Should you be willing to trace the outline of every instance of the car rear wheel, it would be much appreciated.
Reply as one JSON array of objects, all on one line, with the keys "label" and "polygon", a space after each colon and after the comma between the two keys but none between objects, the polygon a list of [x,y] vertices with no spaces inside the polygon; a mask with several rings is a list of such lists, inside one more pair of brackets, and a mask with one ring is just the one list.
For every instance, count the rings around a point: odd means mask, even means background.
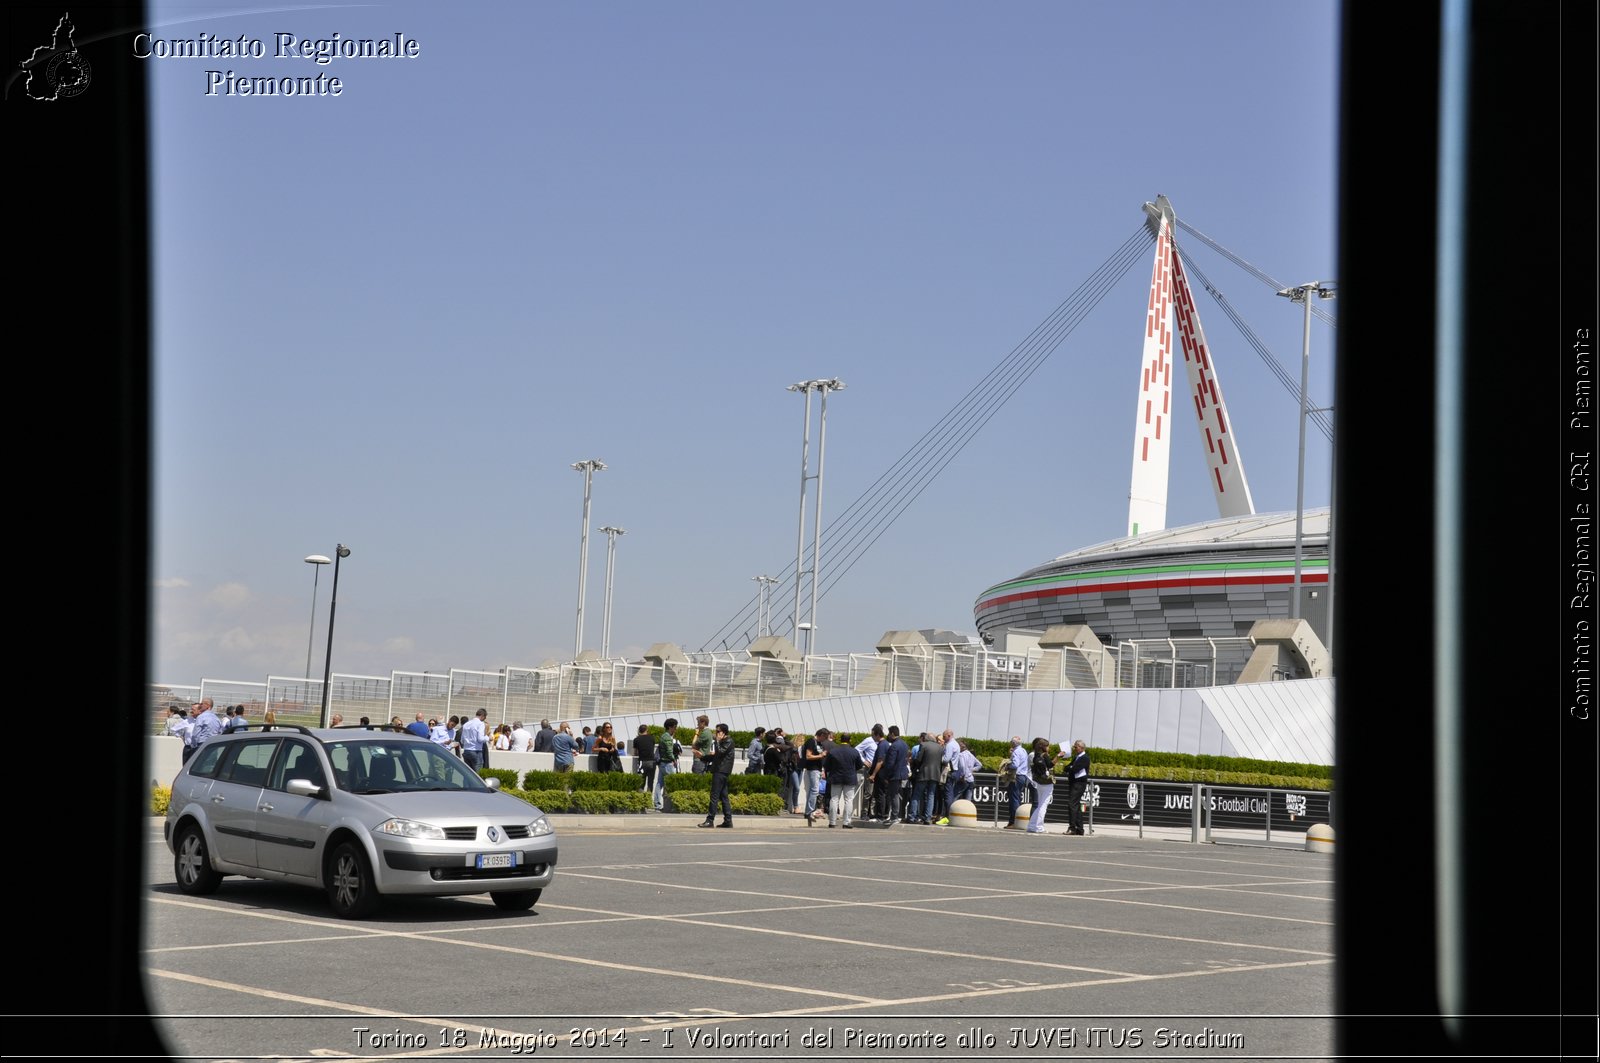
[{"label": "car rear wheel", "polygon": [[542,888],[522,891],[496,891],[489,894],[497,909],[525,911],[532,909],[542,895]]},{"label": "car rear wheel", "polygon": [[339,917],[352,919],[361,918],[372,913],[377,907],[379,897],[367,857],[358,843],[348,840],[338,845],[330,855],[326,880],[330,904]]},{"label": "car rear wheel", "polygon": [[180,890],[186,894],[195,895],[211,894],[219,887],[223,876],[212,868],[203,832],[196,824],[188,823],[180,831],[175,849],[174,864],[175,877]]}]

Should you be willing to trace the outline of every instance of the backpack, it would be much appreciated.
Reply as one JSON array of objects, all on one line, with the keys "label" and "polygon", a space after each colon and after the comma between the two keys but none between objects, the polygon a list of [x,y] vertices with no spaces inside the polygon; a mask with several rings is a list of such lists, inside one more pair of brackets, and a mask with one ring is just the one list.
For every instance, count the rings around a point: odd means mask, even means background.
[{"label": "backpack", "polygon": [[1054,776],[1052,771],[1053,763],[1047,754],[1034,754],[1030,764],[1030,775],[1036,784],[1047,785],[1054,783]]}]

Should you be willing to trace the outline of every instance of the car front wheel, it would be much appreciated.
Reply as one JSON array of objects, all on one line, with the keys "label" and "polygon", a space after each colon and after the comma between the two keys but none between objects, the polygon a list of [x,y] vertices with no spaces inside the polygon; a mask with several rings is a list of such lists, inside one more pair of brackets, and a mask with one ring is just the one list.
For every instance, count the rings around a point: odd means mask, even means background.
[{"label": "car front wheel", "polygon": [[327,878],[327,890],[331,905],[338,916],[349,919],[362,918],[376,909],[379,897],[368,860],[361,846],[353,841],[345,841],[337,846],[330,855]]},{"label": "car front wheel", "polygon": [[201,895],[213,893],[219,886],[223,876],[214,870],[209,861],[208,848],[202,831],[196,824],[188,823],[180,831],[175,849],[174,866],[175,875],[180,891],[190,895]]},{"label": "car front wheel", "polygon": [[542,895],[542,888],[522,891],[496,891],[489,894],[497,909],[524,911],[532,909]]}]

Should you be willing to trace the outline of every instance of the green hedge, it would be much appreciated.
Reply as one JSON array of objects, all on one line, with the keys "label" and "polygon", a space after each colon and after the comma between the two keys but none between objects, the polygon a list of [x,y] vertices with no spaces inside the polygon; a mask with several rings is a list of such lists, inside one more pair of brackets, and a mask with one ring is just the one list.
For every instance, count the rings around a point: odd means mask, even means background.
[{"label": "green hedge", "polygon": [[[1231,757],[1089,747],[1093,774],[1097,776],[1117,774],[1117,768],[1169,768],[1187,771],[1319,780],[1332,783],[1332,766]],[[986,771],[995,771],[1010,752],[1009,740],[979,739],[963,739],[971,752],[978,756]],[[1195,775],[1191,781],[1240,782],[1238,778],[1211,778]],[[1162,779],[1163,775],[1127,775],[1121,777]],[[1180,773],[1174,779],[1188,779]],[[1031,742],[1031,738],[1024,736],[1025,742]]]},{"label": "green hedge", "polygon": [[480,778],[487,779],[494,778],[500,781],[502,790],[511,790],[517,788],[518,774],[514,769],[505,769],[485,768],[478,771]]},{"label": "green hedge", "polygon": [[[1247,771],[1223,771],[1197,768],[1126,765],[1114,765],[1104,766],[1095,764],[1091,774],[1097,778],[1121,778],[1150,781],[1164,781],[1246,786],[1282,789],[1324,791],[1333,789],[1331,779],[1311,776],[1299,776]],[[1237,759],[1233,758],[1209,758],[1214,759]]]},{"label": "green hedge", "polygon": [[564,793],[567,789],[566,780],[571,773],[562,773],[551,770],[528,770],[523,777],[522,788],[527,791],[544,790],[560,790]]},{"label": "green hedge", "polygon": [[565,789],[531,789],[506,791],[513,795],[527,801],[536,806],[546,813],[563,813],[571,808],[571,797]]},{"label": "green hedge", "polygon": [[[777,795],[782,789],[782,780],[780,776],[754,775],[735,773],[729,776],[729,796],[744,794],[762,794]],[[697,791],[709,793],[711,786],[711,773],[676,772],[665,777],[664,788],[665,792],[674,794],[685,791]]]},{"label": "green hedge", "polygon": [[[776,816],[784,811],[782,801],[778,795],[762,793],[730,794],[730,804],[736,814],[749,815]],[[671,798],[673,810],[681,813],[704,816],[710,807],[710,790],[689,790],[676,791]]]},{"label": "green hedge", "polygon": [[528,790],[543,789],[555,789],[577,791],[642,791],[642,776],[633,773],[623,772],[599,772],[579,771],[562,773],[549,770],[530,770],[523,774],[523,788]]},{"label": "green hedge", "polygon": [[625,772],[597,772],[583,771],[566,773],[565,777],[568,787],[573,791],[643,791],[642,775]]},{"label": "green hedge", "polygon": [[643,813],[649,805],[649,796],[641,790],[632,792],[596,789],[574,791],[571,795],[572,811],[596,814],[607,813]]}]

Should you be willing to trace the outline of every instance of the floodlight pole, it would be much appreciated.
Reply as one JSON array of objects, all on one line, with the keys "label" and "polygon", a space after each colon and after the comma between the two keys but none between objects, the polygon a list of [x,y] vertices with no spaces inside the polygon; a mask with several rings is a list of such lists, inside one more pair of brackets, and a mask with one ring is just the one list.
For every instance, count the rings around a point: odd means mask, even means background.
[{"label": "floodlight pole", "polygon": [[802,460],[800,474],[800,495],[798,517],[796,557],[796,582],[792,623],[795,641],[799,641],[799,630],[802,588],[803,562],[803,546],[805,519],[805,498],[808,475],[808,462],[811,392],[814,382],[804,381],[786,387],[788,391],[804,393],[805,399],[802,445]]},{"label": "floodlight pole", "polygon": [[599,530],[608,536],[608,547],[603,616],[602,643],[601,657],[609,658],[609,649],[611,629],[614,562],[617,537],[627,533],[624,528],[603,525]]},{"label": "floodlight pole", "polygon": [[590,459],[570,464],[571,468],[584,474],[584,492],[582,514],[582,531],[580,543],[580,562],[574,659],[582,652],[583,630],[583,616],[586,592],[587,553],[593,473],[608,468],[603,462],[596,459]]},{"label": "floodlight pole", "polygon": [[827,397],[830,391],[841,390],[845,387],[842,381],[835,378],[814,382],[821,395],[819,422],[819,453],[815,504],[812,569],[811,573],[810,628],[807,634],[805,656],[814,654],[815,633],[818,625],[817,609],[820,550],[823,534],[822,511],[825,450]]},{"label": "floodlight pole", "polygon": [[1308,389],[1311,323],[1311,296],[1313,292],[1319,299],[1329,299],[1335,294],[1331,283],[1315,281],[1278,291],[1278,295],[1304,305],[1303,343],[1299,403],[1299,427],[1295,537],[1294,571],[1291,607],[1291,619],[1300,619],[1302,612],[1304,484],[1305,474],[1306,426],[1308,410]]},{"label": "floodlight pole", "polygon": [[763,574],[751,577],[753,581],[758,581],[758,637],[767,637],[770,633],[770,586],[779,582],[777,578]]}]

